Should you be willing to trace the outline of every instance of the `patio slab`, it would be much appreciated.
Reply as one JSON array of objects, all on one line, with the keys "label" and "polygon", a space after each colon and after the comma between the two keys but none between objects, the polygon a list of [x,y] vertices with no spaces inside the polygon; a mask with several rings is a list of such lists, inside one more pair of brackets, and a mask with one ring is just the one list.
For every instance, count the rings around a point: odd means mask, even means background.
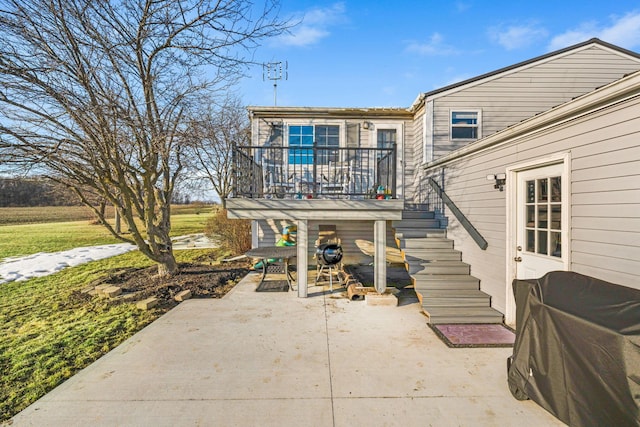
[{"label": "patio slab", "polygon": [[511,348],[476,348],[450,349],[428,328],[416,302],[392,307],[366,305],[363,301],[350,301],[339,291],[330,294],[320,287],[310,287],[309,298],[297,298],[297,292],[255,292],[259,276],[253,272],[222,299],[189,299],[14,417],[11,426],[114,426],[215,426],[343,426],[364,425],[433,426],[484,425],[554,426],[563,424],[531,401],[517,401],[510,395],[506,380],[506,359]]}]

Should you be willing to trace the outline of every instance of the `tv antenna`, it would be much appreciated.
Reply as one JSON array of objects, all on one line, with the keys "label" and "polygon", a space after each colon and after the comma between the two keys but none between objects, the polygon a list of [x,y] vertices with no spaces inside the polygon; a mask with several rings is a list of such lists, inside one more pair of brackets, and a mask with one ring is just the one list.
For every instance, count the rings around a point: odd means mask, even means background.
[{"label": "tv antenna", "polygon": [[283,79],[288,81],[288,62],[287,61],[283,62],[272,62],[263,64],[263,80],[269,80],[273,81],[274,93],[274,106],[278,105],[277,104],[277,87],[278,81]]}]

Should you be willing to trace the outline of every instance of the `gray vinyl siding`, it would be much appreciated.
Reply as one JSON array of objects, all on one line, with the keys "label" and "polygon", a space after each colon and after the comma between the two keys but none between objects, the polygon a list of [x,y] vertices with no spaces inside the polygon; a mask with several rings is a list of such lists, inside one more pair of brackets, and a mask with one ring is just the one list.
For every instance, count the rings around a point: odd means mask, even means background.
[{"label": "gray vinyl siding", "polygon": [[640,97],[618,105],[612,105],[571,122],[476,153],[452,161],[432,170],[426,170],[427,174],[435,174],[445,169],[445,191],[489,243],[485,252],[479,248],[448,210],[449,224],[448,235],[463,254],[463,260],[471,265],[471,273],[481,279],[481,289],[491,295],[494,308],[504,312],[511,279],[506,277],[506,238],[506,192],[496,191],[485,175],[505,172],[507,167],[542,158],[552,153],[571,153],[570,206],[570,270],[611,282],[640,289],[640,116]]},{"label": "gray vinyl siding", "polygon": [[416,203],[420,202],[419,194],[420,178],[422,173],[421,166],[423,162],[424,138],[424,134],[423,123],[425,111],[424,106],[420,110],[415,113],[415,117],[412,123],[407,125],[406,128],[411,130],[411,137],[405,140],[405,184],[407,188],[405,195],[405,200]]},{"label": "gray vinyl siding", "polygon": [[[308,257],[309,265],[315,265],[316,261],[313,257],[315,253],[316,243],[320,224],[336,225],[336,234],[340,240],[344,252],[343,263],[354,265],[360,264],[365,265],[370,264],[373,260],[374,221],[357,221],[355,217],[354,220],[331,223],[327,221],[308,221],[309,240],[308,249]],[[282,228],[287,225],[294,225],[294,221],[272,220],[257,220],[259,246],[267,246],[274,245],[279,239]],[[395,247],[391,225],[387,223],[387,246]]]},{"label": "gray vinyl siding", "polygon": [[505,75],[461,89],[455,92],[434,97],[434,158],[436,159],[469,143],[469,141],[460,141],[454,142],[450,140],[450,110],[478,109],[482,110],[481,136],[486,137],[496,132],[602,86],[620,78],[627,74],[640,69],[640,61],[600,47],[594,46],[589,48],[551,59]]}]

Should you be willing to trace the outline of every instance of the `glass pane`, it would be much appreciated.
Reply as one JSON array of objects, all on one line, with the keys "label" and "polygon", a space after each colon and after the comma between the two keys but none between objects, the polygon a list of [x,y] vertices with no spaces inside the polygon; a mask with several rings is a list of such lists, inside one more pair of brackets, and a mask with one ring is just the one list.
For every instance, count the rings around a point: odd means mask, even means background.
[{"label": "glass pane", "polygon": [[452,112],[452,124],[466,124],[473,125],[477,124],[478,112]]},{"label": "glass pane", "polygon": [[538,208],[538,228],[548,228],[548,209],[547,205],[539,205]]},{"label": "glass pane", "polygon": [[529,203],[533,203],[535,200],[535,183],[532,179],[532,181],[527,181],[526,184],[526,198],[527,198],[526,202]]},{"label": "glass pane", "polygon": [[548,185],[546,177],[545,179],[541,179],[537,180],[538,184],[538,196],[537,201],[540,202],[546,202],[548,199]]},{"label": "glass pane", "polygon": [[557,232],[551,232],[551,256],[557,257],[561,257],[562,255],[561,238],[561,233]]},{"label": "glass pane", "polygon": [[530,205],[526,207],[526,226],[529,227],[535,227],[535,207],[536,206]]},{"label": "glass pane", "polygon": [[545,230],[543,231],[538,231],[537,234],[538,240],[537,249],[537,253],[546,255],[548,253],[547,244],[547,231]]},{"label": "glass pane", "polygon": [[381,129],[377,131],[377,148],[390,148],[396,141],[396,129]]},{"label": "glass pane", "polygon": [[477,128],[473,127],[452,127],[451,132],[451,139],[472,139],[477,138]]},{"label": "glass pane", "polygon": [[526,233],[526,251],[531,252],[535,252],[535,234],[534,230],[527,230]]},{"label": "glass pane", "polygon": [[551,180],[551,201],[554,202],[561,202],[561,177],[552,177]]},{"label": "glass pane", "polygon": [[289,125],[289,131],[290,135],[300,135],[301,133],[301,126],[295,126],[291,125],[290,127]]},{"label": "glass pane", "polygon": [[561,228],[561,205],[552,205],[551,208],[551,221],[550,228],[556,230],[560,230]]}]

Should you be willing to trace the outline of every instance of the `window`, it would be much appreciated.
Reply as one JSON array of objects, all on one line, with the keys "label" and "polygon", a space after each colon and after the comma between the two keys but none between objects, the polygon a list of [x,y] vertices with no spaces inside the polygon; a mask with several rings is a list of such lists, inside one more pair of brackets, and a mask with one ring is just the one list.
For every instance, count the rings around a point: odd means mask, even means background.
[{"label": "window", "polygon": [[327,125],[289,125],[289,164],[314,164],[314,141],[317,149],[317,164],[327,164],[331,161],[337,161],[339,157],[338,149],[339,147],[339,126]]},{"label": "window", "polygon": [[313,144],[313,126],[293,126],[289,126],[289,164],[313,164],[313,154],[312,150]]},{"label": "window", "polygon": [[562,254],[561,233],[562,206],[561,187],[561,176],[555,176],[526,181],[526,251],[528,252],[560,258]]},{"label": "window", "polygon": [[396,141],[396,129],[379,129],[377,132],[377,148],[392,148]]},{"label": "window", "polygon": [[[377,129],[377,149],[391,149],[396,143],[396,129]],[[382,158],[388,154],[387,152],[378,151],[378,158]]]},{"label": "window", "polygon": [[451,131],[450,135],[452,140],[459,139],[479,139],[479,133],[480,111],[466,111],[451,111]]},{"label": "window", "polygon": [[321,148],[321,150],[317,151],[317,164],[329,164],[329,161],[334,162],[339,161],[339,153],[337,149],[339,146],[339,126],[317,125],[315,128],[315,135],[316,147]]}]

